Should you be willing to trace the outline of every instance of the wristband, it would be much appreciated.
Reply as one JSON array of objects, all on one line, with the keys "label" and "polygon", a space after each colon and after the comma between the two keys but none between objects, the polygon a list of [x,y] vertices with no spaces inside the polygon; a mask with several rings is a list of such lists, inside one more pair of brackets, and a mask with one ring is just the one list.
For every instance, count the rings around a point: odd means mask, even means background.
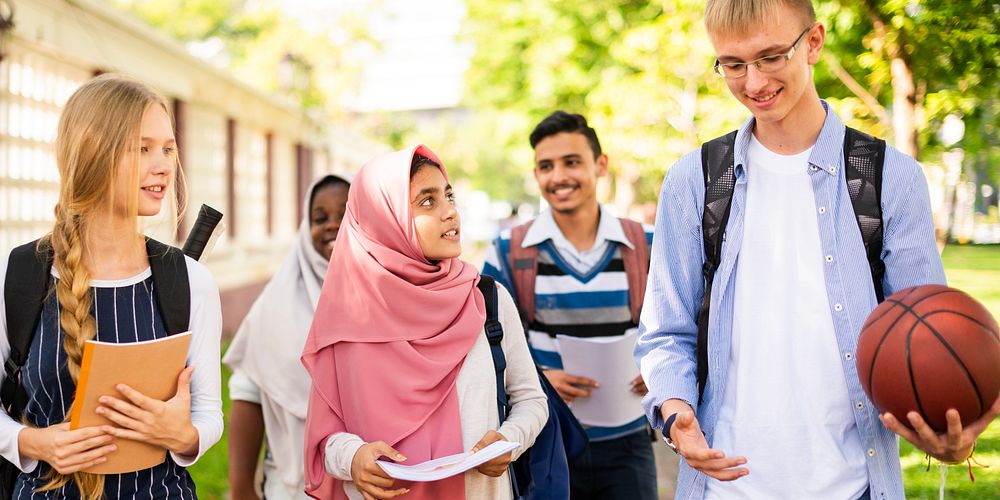
[{"label": "wristband", "polygon": [[675,412],[668,417],[665,422],[662,431],[664,441],[667,445],[674,453],[679,455],[679,449],[675,443],[671,440],[670,433],[671,429],[679,413]]}]

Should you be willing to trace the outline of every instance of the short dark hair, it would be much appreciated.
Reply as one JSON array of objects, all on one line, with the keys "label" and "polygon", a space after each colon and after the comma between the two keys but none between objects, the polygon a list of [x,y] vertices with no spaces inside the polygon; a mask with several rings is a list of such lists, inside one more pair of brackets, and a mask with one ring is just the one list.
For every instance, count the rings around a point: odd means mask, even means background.
[{"label": "short dark hair", "polygon": [[430,165],[436,168],[441,168],[441,165],[427,157],[416,152],[413,156],[411,164],[410,175],[411,180],[418,170],[425,165]]},{"label": "short dark hair", "polygon": [[596,158],[603,153],[595,130],[589,126],[585,117],[579,114],[572,114],[561,110],[557,110],[538,123],[530,135],[529,140],[533,149],[545,138],[562,133],[578,133],[585,136]]},{"label": "short dark hair", "polygon": [[350,183],[345,179],[336,175],[331,174],[325,176],[314,185],[312,191],[310,192],[309,205],[310,213],[313,208],[313,204],[316,194],[323,189],[334,186],[341,185],[349,189]]}]

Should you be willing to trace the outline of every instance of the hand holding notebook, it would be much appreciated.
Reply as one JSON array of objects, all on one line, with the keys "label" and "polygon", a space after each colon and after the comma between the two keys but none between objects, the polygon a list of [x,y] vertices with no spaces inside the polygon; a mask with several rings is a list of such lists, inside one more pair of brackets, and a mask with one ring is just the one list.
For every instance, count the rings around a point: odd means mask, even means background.
[{"label": "hand holding notebook", "polygon": [[[152,467],[165,461],[168,446],[181,454],[190,450],[192,439],[196,451],[197,435],[190,423],[190,395],[188,386],[192,369],[183,370],[192,334],[188,332],[152,341],[122,344],[88,341],[84,349],[79,381],[71,415],[71,428],[98,426],[116,438],[117,451],[107,456],[107,461],[85,470],[92,473],[103,474],[130,472]],[[177,418],[182,410],[185,414]]]}]

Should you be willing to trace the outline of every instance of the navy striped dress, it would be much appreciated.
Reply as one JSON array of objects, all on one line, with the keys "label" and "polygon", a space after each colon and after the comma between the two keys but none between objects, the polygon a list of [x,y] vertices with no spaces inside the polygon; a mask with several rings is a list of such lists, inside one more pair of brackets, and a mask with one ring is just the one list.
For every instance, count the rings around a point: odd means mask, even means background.
[{"label": "navy striped dress", "polygon": [[[72,404],[75,388],[66,365],[67,357],[62,347],[63,335],[59,325],[60,306],[53,292],[46,299],[27,360],[22,370],[22,381],[29,399],[24,415],[29,424],[36,427],[45,427],[62,423]],[[139,275],[122,280],[92,282],[93,313],[97,324],[97,339],[106,342],[125,343],[152,340],[165,337],[167,333],[153,294],[154,285],[150,270]],[[156,467],[125,474],[105,476],[105,497],[109,499],[197,499],[195,486],[187,471],[174,462],[168,453],[166,461]],[[41,499],[79,499],[79,492],[72,481],[58,491],[34,492],[48,482],[44,479],[50,469],[47,463],[41,462],[33,472],[20,474],[14,489],[14,500]]]}]

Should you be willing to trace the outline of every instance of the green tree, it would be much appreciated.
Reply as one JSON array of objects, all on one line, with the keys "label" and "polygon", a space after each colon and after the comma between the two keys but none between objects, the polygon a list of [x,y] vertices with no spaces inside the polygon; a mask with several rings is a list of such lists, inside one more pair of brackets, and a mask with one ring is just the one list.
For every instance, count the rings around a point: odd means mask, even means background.
[{"label": "green tree", "polygon": [[342,101],[354,93],[360,79],[362,64],[359,47],[372,43],[358,21],[359,12],[346,10],[326,25],[322,31],[310,32],[283,12],[277,1],[221,0],[109,0],[110,2],[182,42],[208,44],[218,49],[212,60],[232,71],[237,78],[265,91],[287,95],[306,109],[334,116],[343,114]]}]

